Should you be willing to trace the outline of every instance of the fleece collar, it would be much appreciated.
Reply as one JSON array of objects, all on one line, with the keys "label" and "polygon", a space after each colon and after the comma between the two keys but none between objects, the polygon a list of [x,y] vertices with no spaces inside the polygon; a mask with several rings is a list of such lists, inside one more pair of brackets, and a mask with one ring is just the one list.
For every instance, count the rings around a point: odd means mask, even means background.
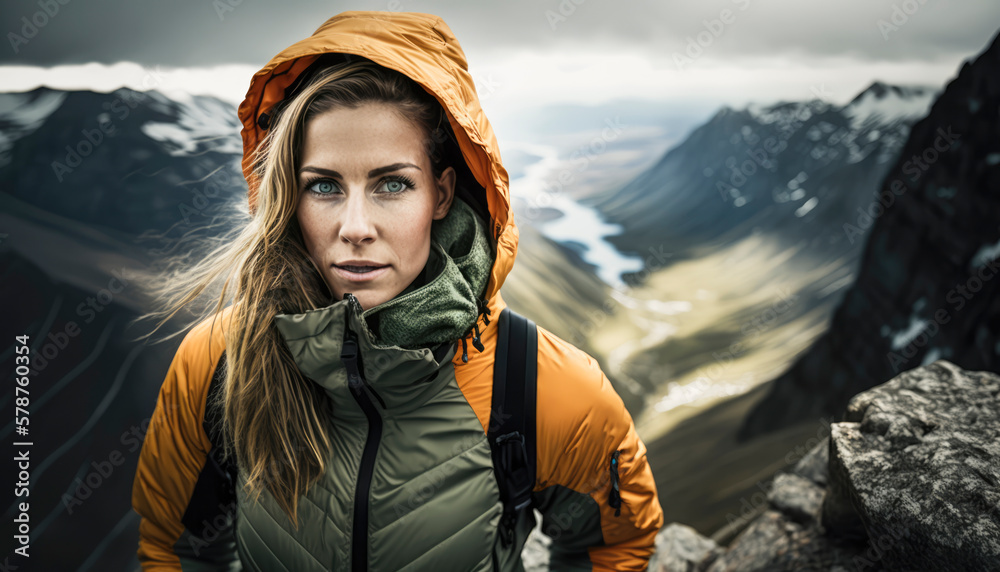
[{"label": "fleece collar", "polygon": [[461,338],[477,320],[481,306],[480,301],[493,261],[487,235],[482,223],[469,205],[456,196],[446,217],[433,223],[430,254],[423,275],[435,277],[422,285],[409,288],[389,301],[364,311],[362,315],[375,333],[375,338],[380,344],[409,348],[433,345]]},{"label": "fleece collar", "polygon": [[480,313],[486,305],[482,297],[493,263],[493,256],[485,228],[470,206],[456,196],[446,218],[432,224],[431,250],[422,277],[393,299],[364,311],[354,298],[345,298],[326,307],[297,314],[275,315],[274,322],[302,373],[325,388],[340,411],[362,415],[347,385],[346,370],[340,358],[347,327],[357,336],[364,377],[388,409],[413,410],[429,396],[432,384],[417,383],[450,362],[457,349],[454,342],[467,336],[470,329],[476,328]]}]

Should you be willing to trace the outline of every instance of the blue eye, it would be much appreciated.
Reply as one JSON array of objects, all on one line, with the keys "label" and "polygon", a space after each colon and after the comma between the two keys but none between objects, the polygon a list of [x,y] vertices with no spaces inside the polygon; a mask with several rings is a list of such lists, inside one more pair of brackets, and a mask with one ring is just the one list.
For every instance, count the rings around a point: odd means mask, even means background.
[{"label": "blue eye", "polygon": [[410,178],[400,175],[396,175],[383,179],[382,183],[382,187],[387,194],[398,194],[415,187],[414,183]]},{"label": "blue eye", "polygon": [[333,193],[337,189],[333,182],[326,180],[320,180],[310,184],[306,187],[312,190],[318,194],[329,194]]}]

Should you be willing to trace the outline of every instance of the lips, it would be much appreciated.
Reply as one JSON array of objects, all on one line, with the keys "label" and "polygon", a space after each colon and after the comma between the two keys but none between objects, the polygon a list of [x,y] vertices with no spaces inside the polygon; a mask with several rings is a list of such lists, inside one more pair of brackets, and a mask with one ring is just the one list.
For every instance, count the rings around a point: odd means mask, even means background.
[{"label": "lips", "polygon": [[334,265],[338,268],[352,272],[356,273],[363,274],[382,268],[387,267],[384,265],[379,266],[371,265]]},{"label": "lips", "polygon": [[347,260],[340,264],[333,264],[335,271],[343,279],[353,282],[364,282],[372,280],[388,272],[390,266],[367,260]]}]

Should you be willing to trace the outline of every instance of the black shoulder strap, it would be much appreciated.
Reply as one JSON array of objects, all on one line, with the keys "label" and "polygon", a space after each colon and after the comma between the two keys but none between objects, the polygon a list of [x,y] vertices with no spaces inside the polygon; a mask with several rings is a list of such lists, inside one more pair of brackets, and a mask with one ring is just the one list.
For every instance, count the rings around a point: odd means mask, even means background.
[{"label": "black shoulder strap", "polygon": [[532,491],[536,480],[536,394],[537,372],[537,329],[533,321],[506,308],[498,316],[498,339],[496,347],[491,414],[487,434],[492,451],[494,467],[504,506],[500,535],[505,544],[512,542],[518,513],[524,510],[531,510]]}]

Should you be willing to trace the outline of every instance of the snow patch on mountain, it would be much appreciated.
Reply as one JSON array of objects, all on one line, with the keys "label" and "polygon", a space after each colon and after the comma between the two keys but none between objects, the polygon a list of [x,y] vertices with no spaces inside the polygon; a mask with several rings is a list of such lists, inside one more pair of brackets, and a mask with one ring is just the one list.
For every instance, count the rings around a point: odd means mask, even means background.
[{"label": "snow patch on mountain", "polygon": [[794,130],[815,115],[826,112],[833,106],[821,100],[816,99],[802,102],[783,102],[768,105],[758,104],[750,104],[744,109],[762,125],[772,125],[781,131]]},{"label": "snow patch on mountain", "polygon": [[242,142],[239,134],[241,127],[232,108],[228,104],[214,98],[194,96],[180,101],[172,102],[173,112],[176,116],[175,122],[148,122],[142,125],[142,132],[149,137],[161,143],[172,156],[188,156],[202,153],[204,144],[211,142],[211,149],[216,152],[242,154]]},{"label": "snow patch on mountain", "polygon": [[843,108],[842,112],[851,119],[853,128],[859,129],[867,123],[874,120],[883,123],[914,120],[925,116],[939,93],[939,89],[923,86],[906,86],[888,85],[880,82],[876,82],[857,96]]},{"label": "snow patch on mountain", "polygon": [[45,90],[40,90],[36,93],[27,92],[21,93],[0,93],[0,168],[10,162],[10,151],[17,140],[33,132],[40,127],[47,118],[61,106],[68,94],[64,92]]}]

